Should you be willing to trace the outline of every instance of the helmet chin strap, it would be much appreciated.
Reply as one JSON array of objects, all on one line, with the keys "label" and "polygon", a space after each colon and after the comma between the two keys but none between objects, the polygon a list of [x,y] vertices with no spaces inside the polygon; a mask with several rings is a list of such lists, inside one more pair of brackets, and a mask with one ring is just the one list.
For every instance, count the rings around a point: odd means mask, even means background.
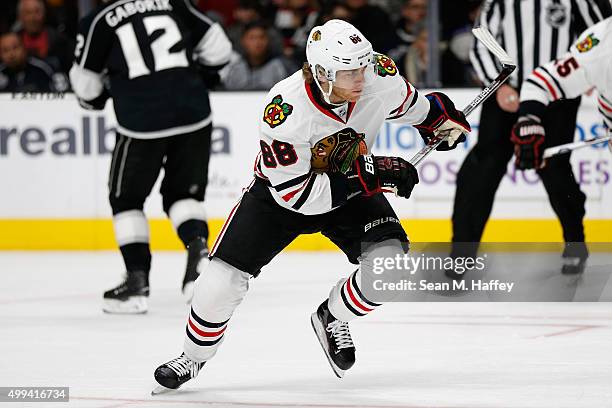
[{"label": "helmet chin strap", "polygon": [[331,102],[330,97],[332,93],[333,87],[333,82],[331,81],[326,82],[329,84],[329,89],[327,93],[323,88],[322,85],[319,81],[315,76],[314,80],[317,86],[320,90],[324,100],[327,104],[334,106],[340,106],[346,103],[346,101],[345,101],[341,103],[335,103]]}]

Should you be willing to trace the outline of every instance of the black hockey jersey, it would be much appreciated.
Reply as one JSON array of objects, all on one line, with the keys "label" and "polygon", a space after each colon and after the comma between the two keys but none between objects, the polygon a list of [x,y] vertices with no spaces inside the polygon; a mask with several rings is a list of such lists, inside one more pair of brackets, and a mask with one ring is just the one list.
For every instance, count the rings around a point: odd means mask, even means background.
[{"label": "black hockey jersey", "polygon": [[189,0],[117,0],[100,6],[82,20],[75,50],[75,61],[70,72],[70,80],[82,106],[91,109],[101,109],[109,96],[113,98],[119,132],[131,137],[144,139],[170,136],[195,131],[209,124],[211,116],[206,86],[202,78],[200,66],[216,68],[228,63],[232,45],[221,27],[196,9]]}]

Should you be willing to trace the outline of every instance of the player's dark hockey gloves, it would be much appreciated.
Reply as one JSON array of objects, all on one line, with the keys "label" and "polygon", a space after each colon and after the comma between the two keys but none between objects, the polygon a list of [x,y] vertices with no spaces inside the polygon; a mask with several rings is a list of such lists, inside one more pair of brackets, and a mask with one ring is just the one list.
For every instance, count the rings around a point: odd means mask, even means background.
[{"label": "player's dark hockey gloves", "polygon": [[439,151],[446,151],[456,148],[457,144],[466,140],[466,134],[470,132],[471,128],[463,113],[455,108],[454,104],[447,95],[439,92],[434,92],[425,96],[430,101],[430,109],[428,114],[424,121],[420,124],[415,126],[418,130],[426,144],[436,135],[440,132],[451,132],[447,141],[449,143],[442,143],[435,149]]},{"label": "player's dark hockey gloves", "polygon": [[77,98],[79,105],[83,108],[89,110],[104,110],[107,101],[110,97],[110,94],[106,88],[104,88],[102,93],[97,97],[93,99],[89,100],[85,100],[80,98]]},{"label": "player's dark hockey gloves", "polygon": [[351,170],[348,174],[349,188],[352,191],[362,191],[367,197],[382,192],[391,192],[396,190],[398,196],[402,197],[409,198],[415,185],[419,183],[418,173],[415,167],[405,160],[398,157],[377,156],[369,155],[360,155],[355,161]]},{"label": "player's dark hockey gloves", "polygon": [[528,117],[520,117],[517,123],[513,126],[510,138],[514,144],[515,156],[516,156],[515,163],[516,168],[523,170],[543,167],[543,161],[542,157],[543,153],[542,145],[545,139],[545,131],[539,120],[533,116]]}]

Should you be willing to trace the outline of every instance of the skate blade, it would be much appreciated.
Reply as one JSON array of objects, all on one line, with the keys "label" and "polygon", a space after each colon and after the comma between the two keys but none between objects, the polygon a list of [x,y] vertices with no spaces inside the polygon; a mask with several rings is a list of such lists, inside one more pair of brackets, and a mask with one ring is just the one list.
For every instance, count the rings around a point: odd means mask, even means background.
[{"label": "skate blade", "polygon": [[168,388],[161,385],[157,385],[151,392],[152,397],[153,396],[168,393],[176,390],[169,388]]},{"label": "skate blade", "polygon": [[311,324],[313,328],[325,355],[331,367],[335,374],[339,378],[343,378],[345,374],[346,370],[343,370],[336,365],[329,354],[328,350],[328,346],[327,339],[322,326],[315,311],[311,316]]},{"label": "skate blade", "polygon": [[146,313],[148,309],[147,302],[147,297],[143,296],[134,296],[125,301],[122,301],[114,299],[104,299],[102,310],[106,313],[113,314],[142,314]]}]

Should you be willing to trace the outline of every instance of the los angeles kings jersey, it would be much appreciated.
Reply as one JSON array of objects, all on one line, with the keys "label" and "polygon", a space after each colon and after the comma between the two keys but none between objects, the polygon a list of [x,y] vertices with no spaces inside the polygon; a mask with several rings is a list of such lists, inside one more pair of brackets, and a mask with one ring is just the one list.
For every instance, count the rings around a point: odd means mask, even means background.
[{"label": "los angeles kings jersey", "polygon": [[269,188],[276,202],[286,208],[304,214],[316,214],[328,212],[346,201],[346,193],[341,186],[343,182],[341,173],[317,172],[311,166],[311,157],[322,144],[340,143],[348,139],[361,139],[362,153],[369,153],[384,120],[418,125],[425,119],[429,110],[429,101],[399,74],[392,60],[382,55],[376,54],[377,64],[374,70],[367,70],[362,95],[356,103],[348,103],[333,110],[321,100],[316,83],[305,83],[301,70],[275,85],[266,96],[266,105],[262,108],[259,129],[261,150],[256,159],[255,166],[255,175],[269,181]]},{"label": "los angeles kings jersey", "polygon": [[521,102],[536,101],[546,105],[555,100],[576,97],[595,87],[598,92],[598,108],[608,128],[612,130],[612,16],[608,18],[594,25],[582,33],[578,39],[566,54],[535,69],[526,80],[523,86],[520,98]]},{"label": "los angeles kings jersey", "polygon": [[219,25],[211,20],[194,7],[191,0],[118,0],[102,4],[81,21],[75,52],[75,62],[69,74],[73,88],[83,107],[99,108],[109,93],[113,99],[119,132],[128,136],[142,139],[163,137],[192,132],[204,127],[211,121],[207,89],[199,71],[199,65],[207,67],[219,67],[228,62],[231,52],[231,43]]}]

